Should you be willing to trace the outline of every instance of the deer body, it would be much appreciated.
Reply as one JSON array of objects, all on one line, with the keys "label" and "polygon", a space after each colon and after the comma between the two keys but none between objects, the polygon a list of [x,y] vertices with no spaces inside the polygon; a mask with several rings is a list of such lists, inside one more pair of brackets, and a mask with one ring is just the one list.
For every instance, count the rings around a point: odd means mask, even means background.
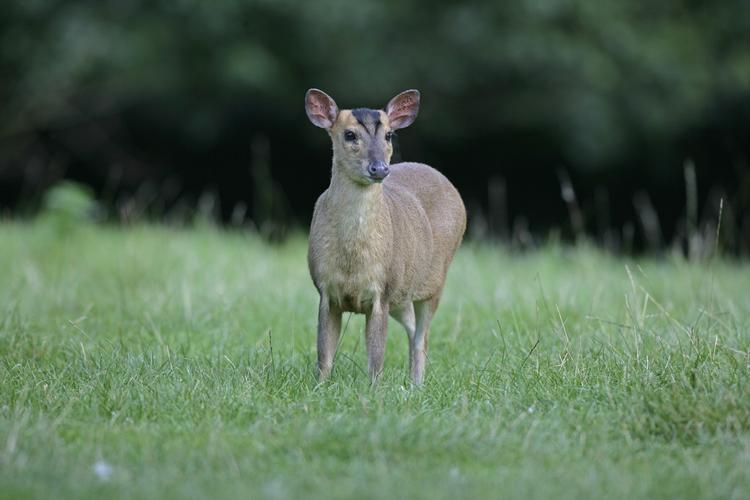
[{"label": "deer body", "polygon": [[[430,321],[437,307],[449,265],[464,233],[466,222],[464,205],[457,191],[443,175],[427,165],[416,163],[388,164],[391,152],[388,141],[377,141],[379,134],[386,138],[389,131],[409,124],[417,114],[415,109],[411,120],[400,121],[389,102],[391,112],[370,110],[338,111],[331,98],[321,92],[327,128],[335,144],[331,184],[316,202],[311,228],[308,259],[311,275],[320,296],[318,335],[318,357],[320,378],[326,378],[330,373],[340,333],[342,313],[348,311],[365,314],[367,318],[366,341],[370,376],[375,381],[382,370],[388,315],[392,316],[404,326],[409,337],[411,374],[414,383],[422,383]],[[348,133],[356,129],[358,136],[353,141]],[[378,146],[387,143],[381,150],[383,159],[378,158]],[[334,110],[326,110],[325,105],[331,102]],[[366,133],[370,144],[364,145]]]}]

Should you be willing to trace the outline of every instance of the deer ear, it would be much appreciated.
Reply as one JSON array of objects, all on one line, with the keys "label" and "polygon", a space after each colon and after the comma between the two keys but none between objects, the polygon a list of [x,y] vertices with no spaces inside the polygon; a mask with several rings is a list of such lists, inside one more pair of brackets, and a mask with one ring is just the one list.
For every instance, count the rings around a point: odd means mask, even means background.
[{"label": "deer ear", "polygon": [[321,128],[330,129],[335,122],[338,115],[338,108],[334,100],[324,92],[320,90],[312,88],[307,91],[305,97],[305,109],[308,117],[313,124]]},{"label": "deer ear", "polygon": [[420,98],[420,94],[418,90],[413,89],[402,92],[390,100],[386,107],[386,113],[389,119],[391,128],[395,130],[401,129],[407,127],[413,123],[417,116],[419,110]]}]

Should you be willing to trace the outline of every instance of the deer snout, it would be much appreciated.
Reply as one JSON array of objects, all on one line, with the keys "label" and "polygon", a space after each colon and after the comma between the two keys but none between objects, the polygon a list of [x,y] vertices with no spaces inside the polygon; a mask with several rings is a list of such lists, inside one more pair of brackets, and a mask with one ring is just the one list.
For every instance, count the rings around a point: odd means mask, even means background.
[{"label": "deer snout", "polygon": [[390,170],[388,164],[384,161],[380,160],[376,160],[369,163],[367,170],[368,174],[370,178],[376,181],[381,181],[389,174]]}]

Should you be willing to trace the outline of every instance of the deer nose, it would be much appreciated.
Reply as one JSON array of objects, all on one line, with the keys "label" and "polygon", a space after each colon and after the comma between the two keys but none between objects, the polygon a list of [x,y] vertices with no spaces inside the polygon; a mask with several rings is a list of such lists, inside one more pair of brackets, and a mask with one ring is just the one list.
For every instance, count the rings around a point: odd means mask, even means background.
[{"label": "deer nose", "polygon": [[380,181],[384,179],[388,175],[390,171],[389,166],[383,161],[372,161],[368,166],[367,170],[369,175],[372,179]]}]

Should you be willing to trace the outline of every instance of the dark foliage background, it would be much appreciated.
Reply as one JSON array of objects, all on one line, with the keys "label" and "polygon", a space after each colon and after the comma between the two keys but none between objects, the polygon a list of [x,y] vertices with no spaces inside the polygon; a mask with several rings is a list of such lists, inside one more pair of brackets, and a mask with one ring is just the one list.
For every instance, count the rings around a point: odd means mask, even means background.
[{"label": "dark foliage background", "polygon": [[196,0],[71,2],[48,0],[5,0],[0,7],[0,203],[5,211],[34,212],[50,187],[65,178],[89,185],[112,220],[129,220],[143,216],[181,220],[198,210],[219,215],[224,222],[254,224],[271,237],[282,235],[288,228],[307,224],[315,198],[329,183],[330,148],[327,135],[307,122],[301,101],[307,87],[324,88],[342,106],[381,106],[399,90],[419,87],[424,100],[418,121],[400,134],[401,157],[435,165],[457,184],[469,207],[473,235],[500,237],[523,246],[554,232],[571,239],[585,234],[614,249],[660,248],[669,243],[693,252],[715,232],[719,204],[723,203],[721,246],[731,252],[750,250],[750,5],[747,0],[701,1],[544,0],[456,2],[452,1],[200,1]]}]

